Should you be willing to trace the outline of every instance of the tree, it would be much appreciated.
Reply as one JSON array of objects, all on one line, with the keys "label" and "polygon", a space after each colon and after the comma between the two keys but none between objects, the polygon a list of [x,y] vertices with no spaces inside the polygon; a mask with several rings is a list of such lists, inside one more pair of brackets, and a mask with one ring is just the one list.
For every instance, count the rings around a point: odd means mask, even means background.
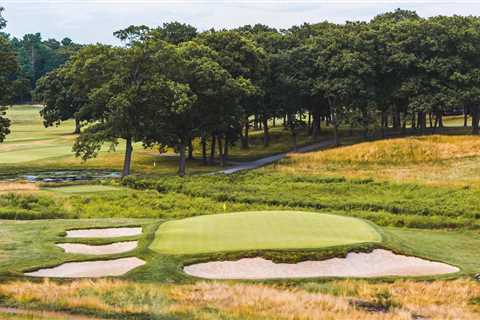
[{"label": "tree", "polygon": [[[177,58],[175,47],[163,41],[150,40],[145,42],[136,42],[127,48],[118,48],[106,47],[95,57],[96,63],[100,62],[108,72],[106,77],[92,89],[88,95],[88,101],[78,112],[82,119],[88,119],[82,115],[90,115],[91,119],[86,120],[91,124],[79,136],[76,141],[74,147],[77,156],[81,156],[84,160],[96,156],[104,143],[109,142],[116,146],[119,139],[124,139],[126,146],[122,177],[130,175],[134,142],[142,142],[146,145],[171,143],[174,132],[163,129],[173,124],[167,118],[184,117],[194,100],[188,86],[176,83],[167,76],[177,72],[171,68],[176,65]],[[88,62],[83,66],[84,72],[80,79],[73,82],[85,82],[94,81],[98,74],[98,69],[91,69]],[[177,139],[180,131],[176,131]],[[176,123],[181,122],[179,118]]]},{"label": "tree", "polygon": [[[10,126],[10,120],[5,117],[6,113],[6,107],[1,107],[12,102],[12,94],[11,94],[13,82],[12,80],[17,69],[17,63],[15,54],[8,40],[4,35],[0,33],[0,142],[3,142],[5,138],[10,132],[9,128]],[[3,8],[0,6],[0,30],[6,26],[6,21],[2,16]]]},{"label": "tree", "polygon": [[[331,122],[334,129],[334,143],[338,146],[340,142],[338,129],[341,123],[352,118],[352,114],[358,112],[362,113],[362,119],[367,121],[366,112],[371,106],[375,96],[375,88],[373,79],[375,78],[374,57],[370,43],[363,40],[362,32],[366,26],[362,24],[353,23],[341,28],[333,28],[322,37],[316,38],[315,47],[318,58],[316,63],[317,73],[314,88],[314,93],[324,97],[328,103]],[[369,123],[363,123],[365,127]]]},{"label": "tree", "polygon": [[[206,140],[208,135],[217,136],[221,134],[225,134],[225,141],[221,155],[221,162],[223,163],[228,152],[228,146],[236,140],[235,131],[242,116],[242,109],[238,100],[238,96],[243,94],[248,95],[248,90],[253,90],[253,87],[249,81],[242,78],[235,79],[226,69],[221,66],[219,62],[221,58],[219,53],[205,45],[194,41],[181,43],[178,48],[178,53],[182,60],[182,71],[177,76],[172,75],[177,81],[188,84],[190,88],[196,96],[194,108],[194,116],[196,125],[194,134],[201,137],[203,161],[207,162]],[[225,101],[230,101],[226,105]]]},{"label": "tree", "polygon": [[[266,65],[265,61],[266,57],[265,51],[257,44],[252,40],[235,31],[210,31],[199,35],[199,41],[216,51],[219,55],[218,63],[229,72],[232,77],[236,79],[243,79],[243,87],[247,90],[240,90],[235,101],[230,102],[232,110],[244,109],[242,119],[235,119],[229,118],[230,124],[219,129],[217,133],[217,137],[220,143],[223,136],[234,131],[233,123],[236,127],[239,123],[244,129],[244,133],[242,134],[243,144],[248,147],[248,138],[250,122],[250,117],[255,114],[258,101],[263,98],[264,93],[261,82],[265,71]],[[229,114],[238,114],[236,111]],[[213,136],[212,140],[216,139]],[[220,158],[223,158],[221,153]]]},{"label": "tree", "polygon": [[71,119],[75,119],[75,129],[74,134],[79,134],[81,129],[80,124],[80,119],[76,115],[80,108],[82,103],[82,99],[74,94],[72,87],[72,82],[65,74],[65,69],[59,68],[49,73],[45,76],[39,79],[34,95],[35,99],[44,104],[44,108],[40,112],[40,113],[44,120],[45,127],[49,127],[54,125],[58,125],[62,122]]}]

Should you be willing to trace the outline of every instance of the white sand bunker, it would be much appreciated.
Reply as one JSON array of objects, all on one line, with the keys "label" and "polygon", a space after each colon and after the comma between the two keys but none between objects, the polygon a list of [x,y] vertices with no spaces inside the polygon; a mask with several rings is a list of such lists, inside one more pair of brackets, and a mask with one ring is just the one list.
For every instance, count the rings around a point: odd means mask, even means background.
[{"label": "white sand bunker", "polygon": [[185,267],[184,270],[187,274],[198,277],[210,279],[256,279],[289,278],[330,277],[369,277],[392,276],[421,276],[445,274],[459,272],[458,268],[443,263],[428,261],[420,258],[398,255],[386,250],[378,249],[368,253],[350,253],[344,258],[335,258],[322,261],[307,261],[295,264],[289,264],[283,263],[277,264],[262,258],[248,258],[235,261],[211,262],[198,264]]},{"label": "white sand bunker", "polygon": [[41,269],[35,272],[25,273],[26,276],[37,277],[71,278],[86,278],[84,277],[92,278],[112,276],[121,276],[134,269],[145,264],[145,261],[142,260],[135,257],[125,258],[113,260],[99,261],[76,262],[66,263],[53,268]]},{"label": "white sand bunker", "polygon": [[62,248],[67,253],[81,254],[92,255],[103,255],[116,254],[128,252],[133,250],[138,246],[138,241],[129,241],[127,242],[122,242],[114,243],[106,245],[93,245],[79,244],[69,243],[57,244],[57,246]]},{"label": "white sand bunker", "polygon": [[67,231],[66,237],[71,238],[106,238],[121,237],[136,236],[142,234],[142,227],[121,227],[119,228],[115,228],[93,229],[89,229],[73,230]]}]

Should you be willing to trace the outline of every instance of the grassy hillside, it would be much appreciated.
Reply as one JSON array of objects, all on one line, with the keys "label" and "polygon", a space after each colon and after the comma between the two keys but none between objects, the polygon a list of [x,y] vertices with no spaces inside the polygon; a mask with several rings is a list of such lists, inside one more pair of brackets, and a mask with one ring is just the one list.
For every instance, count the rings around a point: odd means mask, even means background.
[{"label": "grassy hillside", "polygon": [[370,178],[401,182],[418,182],[431,184],[464,185],[480,185],[480,136],[446,135],[432,135],[426,136],[401,138],[361,143],[350,146],[305,154],[292,154],[275,168],[281,172],[310,174]]}]

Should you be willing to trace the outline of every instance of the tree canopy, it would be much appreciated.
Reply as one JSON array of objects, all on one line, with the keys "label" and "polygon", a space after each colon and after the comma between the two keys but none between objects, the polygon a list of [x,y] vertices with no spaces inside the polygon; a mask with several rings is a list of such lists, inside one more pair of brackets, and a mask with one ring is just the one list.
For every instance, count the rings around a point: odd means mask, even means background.
[{"label": "tree canopy", "polygon": [[[179,173],[184,176],[186,151],[192,156],[193,140],[199,138],[204,162],[214,163],[217,149],[220,163],[225,164],[230,146],[240,141],[243,148],[249,148],[249,128],[263,128],[265,147],[269,144],[269,127],[280,117],[296,142],[299,127],[307,127],[312,137],[318,137],[323,123],[332,126],[336,144],[340,143],[339,127],[361,128],[366,137],[377,131],[383,132],[388,127],[406,131],[407,124],[422,131],[430,124],[433,129],[443,126],[443,115],[452,113],[472,116],[472,133],[478,133],[480,117],[479,100],[480,76],[480,19],[476,17],[440,16],[424,19],[412,11],[398,9],[377,16],[368,22],[302,24],[286,30],[278,30],[262,24],[244,26],[233,30],[210,30],[200,33],[192,26],[176,22],[166,23],[159,27],[132,26],[114,33],[125,46],[90,45],[78,51],[59,69],[51,71],[37,82],[37,97],[47,105],[42,112],[46,126],[73,118],[84,127],[75,145],[77,155],[87,159],[96,155],[106,141],[116,145],[121,139],[127,143],[123,174],[128,176],[134,142],[140,142],[144,147],[173,148],[180,153]],[[54,51],[74,45],[68,38],[60,43],[50,40],[41,42],[36,34],[23,38],[22,46],[28,57],[40,44]],[[209,160],[207,153],[207,140],[211,148]]]}]

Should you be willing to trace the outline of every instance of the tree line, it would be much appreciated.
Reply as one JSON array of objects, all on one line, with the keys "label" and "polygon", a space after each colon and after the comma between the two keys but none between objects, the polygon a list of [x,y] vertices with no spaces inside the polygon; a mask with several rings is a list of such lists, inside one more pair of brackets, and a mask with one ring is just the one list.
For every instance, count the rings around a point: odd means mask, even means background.
[{"label": "tree line", "polygon": [[192,26],[175,22],[156,28],[133,26],[114,33],[123,42],[124,46],[92,45],[83,47],[63,65],[38,80],[35,97],[46,106],[41,112],[47,127],[68,119],[76,119],[78,135],[74,148],[76,155],[86,160],[97,155],[106,142],[116,145],[123,139],[126,143],[123,176],[129,175],[134,142],[140,142],[145,147],[173,148],[179,152],[179,174],[184,176],[187,154],[193,151],[192,141],[199,140],[204,163],[213,162],[217,154],[221,164],[225,164],[231,146],[238,142],[244,149],[249,147],[249,131],[254,124],[264,129],[264,144],[268,147],[270,123],[280,117],[295,139],[299,129],[306,127],[314,138],[319,136],[322,123],[327,123],[333,129],[335,144],[340,144],[339,128],[343,126],[361,128],[366,136],[372,129],[382,132],[389,127],[405,129],[409,126],[423,130],[429,125],[434,128],[443,126],[443,116],[450,113],[472,115],[472,133],[479,133],[480,43],[480,19],[472,16],[438,16],[426,19],[411,11],[397,9],[365,22],[303,24],[286,30],[279,30],[263,25],[245,26],[231,30],[210,30],[200,33]]}]

